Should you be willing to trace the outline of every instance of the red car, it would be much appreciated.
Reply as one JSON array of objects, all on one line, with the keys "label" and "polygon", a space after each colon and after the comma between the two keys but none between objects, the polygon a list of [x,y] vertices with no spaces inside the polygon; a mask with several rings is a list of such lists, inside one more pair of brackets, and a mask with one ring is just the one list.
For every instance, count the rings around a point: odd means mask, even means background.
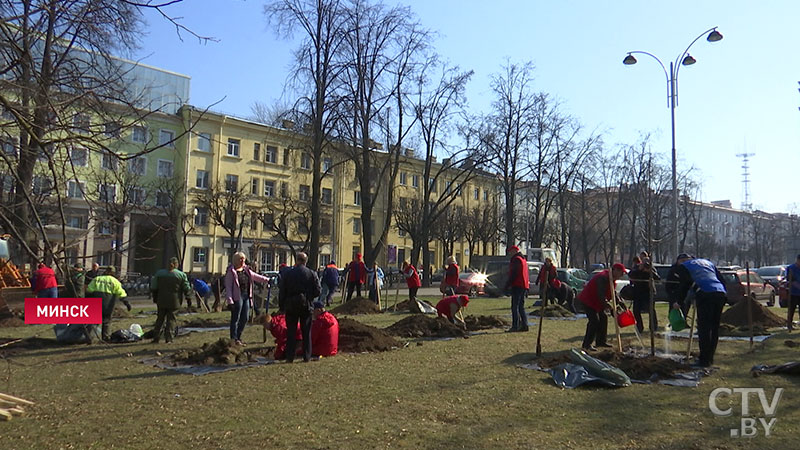
[{"label": "red car", "polygon": [[[734,270],[730,271],[720,271],[727,291],[728,303],[732,305],[744,298],[746,294],[747,270]],[[774,305],[776,296],[775,289],[754,271],[750,271],[750,294],[752,298],[758,301],[763,299],[770,306]]]},{"label": "red car", "polygon": [[459,277],[459,285],[455,292],[458,294],[465,294],[471,297],[485,294],[484,289],[487,277],[485,274],[478,272],[462,272]]}]

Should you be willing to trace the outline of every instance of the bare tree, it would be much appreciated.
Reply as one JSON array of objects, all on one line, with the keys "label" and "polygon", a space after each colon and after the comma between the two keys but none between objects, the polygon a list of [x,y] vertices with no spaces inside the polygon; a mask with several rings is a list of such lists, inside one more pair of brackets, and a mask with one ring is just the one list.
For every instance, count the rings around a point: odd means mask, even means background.
[{"label": "bare tree", "polygon": [[254,208],[247,204],[250,199],[249,186],[240,186],[230,181],[223,183],[213,183],[206,189],[194,193],[195,203],[207,211],[208,219],[213,225],[221,227],[227,233],[230,240],[229,254],[231,258],[236,251],[241,249],[241,242],[243,234],[244,226]]}]

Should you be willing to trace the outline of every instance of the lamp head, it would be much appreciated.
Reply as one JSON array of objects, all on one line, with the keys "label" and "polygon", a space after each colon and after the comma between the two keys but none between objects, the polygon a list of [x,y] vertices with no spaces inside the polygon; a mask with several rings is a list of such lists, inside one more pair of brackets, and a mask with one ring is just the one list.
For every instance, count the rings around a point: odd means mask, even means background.
[{"label": "lamp head", "polygon": [[711,42],[715,42],[719,41],[723,39],[723,35],[715,29],[707,36],[707,41]]},{"label": "lamp head", "polygon": [[694,59],[691,55],[687,55],[683,60],[682,63],[684,66],[688,66],[693,64],[696,63],[696,59]]},{"label": "lamp head", "polygon": [[623,64],[628,65],[632,65],[637,63],[637,61],[635,57],[631,54],[630,53],[624,58],[623,63]]}]

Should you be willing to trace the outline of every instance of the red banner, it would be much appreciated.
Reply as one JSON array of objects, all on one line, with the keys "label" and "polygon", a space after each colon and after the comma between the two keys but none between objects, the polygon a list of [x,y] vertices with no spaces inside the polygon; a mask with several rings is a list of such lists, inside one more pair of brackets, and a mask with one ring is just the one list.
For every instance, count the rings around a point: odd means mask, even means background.
[{"label": "red banner", "polygon": [[25,324],[102,324],[102,302],[100,298],[25,298]]}]

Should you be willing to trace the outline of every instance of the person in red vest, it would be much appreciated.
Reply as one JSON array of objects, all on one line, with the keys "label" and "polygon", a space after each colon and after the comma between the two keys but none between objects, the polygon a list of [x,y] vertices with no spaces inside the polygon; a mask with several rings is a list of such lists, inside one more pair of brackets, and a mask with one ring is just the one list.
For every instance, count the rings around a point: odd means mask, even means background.
[{"label": "person in red vest", "polygon": [[58,298],[58,292],[57,283],[54,271],[49,267],[43,263],[39,263],[37,269],[33,274],[32,281],[32,288],[38,298]]},{"label": "person in red vest", "polygon": [[402,266],[402,273],[405,278],[409,292],[409,300],[416,300],[416,296],[419,288],[421,287],[421,283],[418,272],[414,266],[407,261],[403,261]]},{"label": "person in red vest", "polygon": [[322,302],[316,301],[313,305],[314,309],[312,313],[313,319],[311,330],[312,355],[317,356],[333,356],[337,354],[338,350],[339,324],[335,316],[329,312],[324,310],[324,306]]},{"label": "person in red vest", "polygon": [[614,263],[611,272],[612,281],[609,281],[609,271],[605,270],[593,276],[578,295],[578,299],[584,304],[588,320],[586,331],[582,345],[583,350],[597,350],[591,343],[595,342],[596,347],[612,347],[606,343],[608,320],[604,310],[610,307],[607,302],[616,294],[611,287],[614,281],[622,277],[627,271],[622,263]]},{"label": "person in red vest", "polygon": [[550,257],[545,258],[545,263],[541,268],[536,281],[539,287],[540,297],[544,300],[546,292],[548,300],[554,298],[547,289],[560,290],[561,284],[557,277],[557,270]]},{"label": "person in red vest", "polygon": [[505,288],[511,290],[511,299],[512,327],[506,332],[527,332],[529,329],[524,304],[525,297],[529,287],[529,276],[527,262],[525,258],[520,251],[518,246],[512,246],[507,249],[507,255],[511,257],[508,276]]},{"label": "person in red vest", "polygon": [[362,258],[361,253],[357,253],[355,258],[350,263],[347,270],[348,274],[347,281],[348,279],[347,294],[346,301],[350,301],[354,288],[357,292],[357,297],[361,297],[361,286],[366,283],[367,270]]},{"label": "person in red vest", "polygon": [[466,307],[469,301],[468,295],[452,295],[444,298],[437,303],[436,308],[438,317],[446,317],[451,323],[456,324],[456,322],[461,326],[465,328],[466,324],[460,319],[456,315],[462,307]]},{"label": "person in red vest", "polygon": [[454,256],[449,256],[447,259],[447,264],[443,281],[442,292],[445,296],[452,296],[456,294],[456,290],[459,285],[459,267]]},{"label": "person in red vest", "polygon": [[[285,314],[277,314],[270,316],[270,313],[260,317],[265,329],[269,330],[275,340],[275,351],[273,356],[275,360],[280,360],[284,359],[288,337]],[[295,333],[298,341],[302,341],[302,336],[300,327],[296,327]],[[302,349],[302,345],[298,348]]]}]

